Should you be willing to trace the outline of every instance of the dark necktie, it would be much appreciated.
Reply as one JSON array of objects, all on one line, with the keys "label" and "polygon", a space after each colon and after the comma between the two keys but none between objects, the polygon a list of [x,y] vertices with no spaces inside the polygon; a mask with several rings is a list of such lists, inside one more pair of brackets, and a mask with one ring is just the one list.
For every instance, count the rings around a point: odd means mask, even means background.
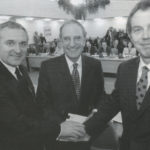
[{"label": "dark necktie", "polygon": [[148,72],[149,70],[145,65],[142,69],[142,74],[140,79],[138,83],[137,82],[136,91],[136,95],[137,109],[139,110],[143,101],[144,98],[147,91],[148,79]]},{"label": "dark necktie", "polygon": [[77,69],[78,65],[77,63],[74,63],[73,66],[72,76],[73,82],[75,89],[78,100],[80,97],[80,80],[79,73]]},{"label": "dark necktie", "polygon": [[24,87],[24,92],[28,94],[26,95],[30,94],[34,95],[34,91],[30,88],[30,85],[29,87],[27,81],[21,72],[18,68],[16,68],[15,73],[19,83],[18,83],[23,89]]},{"label": "dark necktie", "polygon": [[16,68],[15,73],[18,80],[22,79],[22,77],[21,73],[18,68]]}]

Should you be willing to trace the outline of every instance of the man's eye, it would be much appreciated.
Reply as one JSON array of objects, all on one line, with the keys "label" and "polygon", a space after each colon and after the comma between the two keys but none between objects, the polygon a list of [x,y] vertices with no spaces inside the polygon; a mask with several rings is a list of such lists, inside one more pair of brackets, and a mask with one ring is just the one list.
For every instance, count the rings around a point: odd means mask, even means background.
[{"label": "man's eye", "polygon": [[64,39],[65,41],[69,41],[71,39],[68,37],[64,37]]},{"label": "man's eye", "polygon": [[133,33],[139,33],[143,30],[140,28],[135,28],[134,30],[133,28]]},{"label": "man's eye", "polygon": [[80,40],[81,38],[82,37],[79,36],[75,37],[75,40]]},{"label": "man's eye", "polygon": [[8,41],[5,43],[9,46],[11,46],[15,45],[15,42],[14,41]]},{"label": "man's eye", "polygon": [[21,42],[20,45],[22,47],[26,47],[28,45],[27,42]]}]

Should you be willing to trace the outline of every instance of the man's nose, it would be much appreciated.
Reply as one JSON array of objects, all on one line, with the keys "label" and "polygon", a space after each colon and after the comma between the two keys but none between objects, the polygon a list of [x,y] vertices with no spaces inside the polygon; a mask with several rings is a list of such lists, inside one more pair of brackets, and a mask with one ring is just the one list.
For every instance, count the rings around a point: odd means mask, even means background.
[{"label": "man's nose", "polygon": [[20,53],[21,51],[20,45],[18,44],[16,44],[14,48],[16,53]]},{"label": "man's nose", "polygon": [[73,47],[74,47],[75,44],[74,39],[71,39],[70,42],[70,46]]},{"label": "man's nose", "polygon": [[143,38],[145,39],[150,38],[150,29],[145,29],[143,33]]}]

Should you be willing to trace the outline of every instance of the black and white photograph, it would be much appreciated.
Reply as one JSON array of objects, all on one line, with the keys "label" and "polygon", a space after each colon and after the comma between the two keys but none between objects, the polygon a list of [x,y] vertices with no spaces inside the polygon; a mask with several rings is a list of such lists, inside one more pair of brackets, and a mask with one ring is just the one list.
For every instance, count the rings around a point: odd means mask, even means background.
[{"label": "black and white photograph", "polygon": [[0,0],[0,150],[150,150],[150,0]]}]

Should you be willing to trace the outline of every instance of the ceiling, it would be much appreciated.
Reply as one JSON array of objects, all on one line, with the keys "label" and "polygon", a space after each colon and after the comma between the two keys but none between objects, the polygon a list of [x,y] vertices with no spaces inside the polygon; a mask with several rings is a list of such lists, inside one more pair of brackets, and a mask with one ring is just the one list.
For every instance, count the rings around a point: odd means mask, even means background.
[{"label": "ceiling", "polygon": [[[57,3],[57,0],[0,0],[0,15],[4,15],[21,16],[39,17],[52,18],[65,19],[69,19],[73,18],[73,16],[68,14],[62,9],[60,9]],[[128,16],[128,15],[131,10],[139,0],[109,0],[111,1],[109,5],[104,9],[99,9],[99,11],[95,14],[91,14],[87,16],[87,19],[100,18],[114,17],[123,16]]]}]

